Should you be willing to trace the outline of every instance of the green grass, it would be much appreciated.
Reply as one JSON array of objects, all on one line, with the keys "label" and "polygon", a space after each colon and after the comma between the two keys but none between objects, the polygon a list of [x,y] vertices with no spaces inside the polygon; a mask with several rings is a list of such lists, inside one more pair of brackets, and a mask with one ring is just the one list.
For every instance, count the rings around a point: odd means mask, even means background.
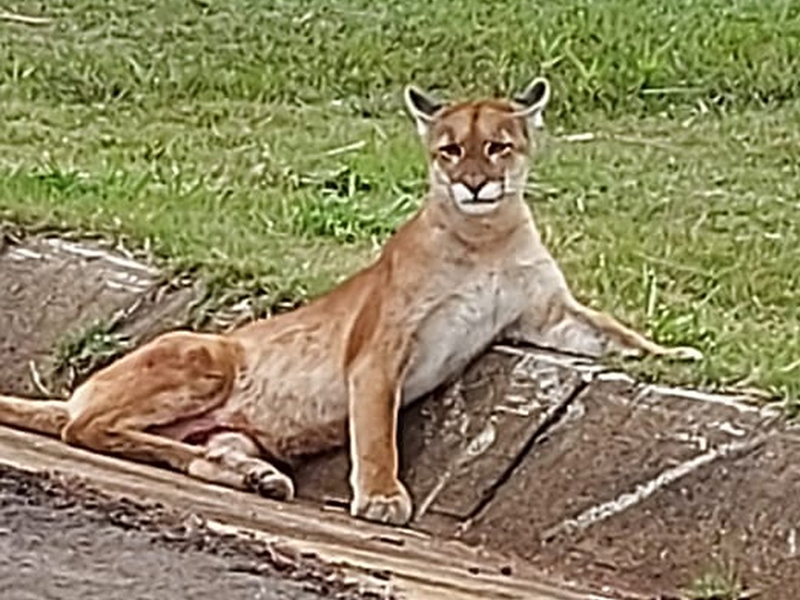
[{"label": "green grass", "polygon": [[86,373],[101,368],[130,348],[128,341],[119,334],[114,332],[114,320],[102,321],[89,322],[82,330],[75,331],[60,341],[54,352],[54,362],[52,371],[63,375],[67,383],[66,397],[84,377]]},{"label": "green grass", "polygon": [[[197,271],[220,289],[247,290],[270,304],[319,294],[366,261],[395,227],[414,211],[424,190],[424,159],[399,99],[402,86],[411,80],[459,95],[507,92],[540,72],[555,82],[549,139],[535,166],[529,199],[545,236],[581,299],[614,313],[665,342],[698,344],[709,357],[699,365],[667,365],[654,360],[628,367],[649,378],[708,386],[751,384],[781,396],[792,412],[800,395],[800,165],[800,5],[790,1],[665,1],[477,2],[274,2],[133,2],[79,0],[47,3],[52,25],[35,27],[0,22],[0,218],[35,227],[99,232],[151,252],[172,269]],[[572,133],[593,133],[592,141],[569,141]]]},{"label": "green grass", "polygon": [[18,99],[88,104],[99,102],[154,102],[161,105],[187,100],[327,103],[334,98],[343,100],[353,114],[395,111],[398,89],[412,78],[424,85],[465,93],[501,92],[526,82],[533,72],[552,77],[560,98],[558,116],[599,109],[622,114],[702,101],[738,105],[796,97],[800,88],[800,6],[792,0],[634,0],[502,1],[498,2],[397,0],[379,3],[360,0],[321,2],[234,0],[222,3],[203,0],[121,1],[96,0],[54,1],[46,5],[54,25],[39,29],[7,27],[0,46],[0,84]]},{"label": "green grass", "polygon": [[691,584],[684,592],[685,600],[748,600],[759,595],[745,588],[739,578],[732,564],[718,562],[710,568],[693,580]]}]

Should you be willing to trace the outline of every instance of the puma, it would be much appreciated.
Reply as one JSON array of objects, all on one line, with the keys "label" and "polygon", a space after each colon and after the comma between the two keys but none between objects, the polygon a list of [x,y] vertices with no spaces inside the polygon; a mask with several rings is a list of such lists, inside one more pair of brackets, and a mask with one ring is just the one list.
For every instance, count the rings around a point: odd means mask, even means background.
[{"label": "puma", "polygon": [[325,295],[292,312],[247,324],[225,335],[179,332],[164,334],[94,374],[65,401],[36,401],[0,396],[0,422],[62,438],[65,443],[169,467],[193,477],[259,493],[278,500],[294,496],[293,481],[275,465],[350,442],[352,516],[401,526],[412,518],[412,501],[398,477],[397,410],[453,378],[497,339],[509,339],[594,357],[611,351],[695,360],[701,353],[689,347],[666,348],[577,301],[543,242],[523,197],[529,155],[535,147],[533,130],[539,127],[550,96],[549,82],[538,77],[515,99],[442,104],[414,88],[407,88],[404,98],[427,150],[430,187],[421,210],[389,239],[376,261]]}]

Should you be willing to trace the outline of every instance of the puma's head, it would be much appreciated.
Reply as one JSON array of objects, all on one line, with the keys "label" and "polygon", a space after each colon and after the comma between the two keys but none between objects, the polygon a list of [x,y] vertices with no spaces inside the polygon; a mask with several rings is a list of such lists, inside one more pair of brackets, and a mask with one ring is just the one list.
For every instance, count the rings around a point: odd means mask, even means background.
[{"label": "puma's head", "polygon": [[485,215],[495,210],[506,199],[521,196],[527,175],[527,158],[531,146],[530,129],[543,127],[542,113],[550,97],[550,85],[544,78],[537,78],[519,95],[510,100],[495,99],[449,104],[440,103],[413,87],[406,88],[405,98],[408,108],[427,147],[429,156],[431,184],[435,193],[444,194],[451,199],[459,210],[468,215]]}]

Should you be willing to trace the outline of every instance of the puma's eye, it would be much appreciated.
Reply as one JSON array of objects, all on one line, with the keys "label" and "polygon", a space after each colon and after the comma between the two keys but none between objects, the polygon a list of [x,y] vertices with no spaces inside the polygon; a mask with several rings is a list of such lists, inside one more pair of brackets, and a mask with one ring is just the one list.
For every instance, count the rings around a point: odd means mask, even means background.
[{"label": "puma's eye", "polygon": [[446,144],[440,147],[439,148],[439,152],[444,155],[448,157],[456,158],[460,157],[462,153],[462,149],[460,145],[453,143],[449,144]]},{"label": "puma's eye", "polygon": [[486,151],[489,156],[497,155],[502,154],[506,152],[512,148],[512,144],[504,142],[495,142],[493,141],[488,143]]}]

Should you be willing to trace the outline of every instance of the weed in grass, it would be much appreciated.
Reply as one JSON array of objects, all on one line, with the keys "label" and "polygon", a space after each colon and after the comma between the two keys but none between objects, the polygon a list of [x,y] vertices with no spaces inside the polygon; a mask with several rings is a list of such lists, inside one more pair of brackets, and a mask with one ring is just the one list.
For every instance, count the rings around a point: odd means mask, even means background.
[{"label": "weed in grass", "polygon": [[732,565],[721,563],[709,569],[695,579],[684,593],[686,600],[748,600],[754,597],[752,592],[747,590],[741,582]]},{"label": "weed in grass", "polygon": [[[417,207],[420,197],[398,187],[388,190],[382,190],[348,166],[344,166],[331,173],[300,176],[297,180],[297,188],[306,187],[310,189],[283,204],[283,222],[288,224],[291,231],[300,235],[329,237],[343,243],[352,243],[368,239],[377,244],[388,237]],[[380,203],[370,201],[372,194],[381,193]]]},{"label": "weed in grass", "polygon": [[81,330],[68,335],[57,344],[55,355],[54,373],[65,373],[68,382],[67,389],[73,389],[91,372],[108,364],[123,354],[129,347],[128,340],[113,331],[114,327],[112,322],[96,321]]}]

